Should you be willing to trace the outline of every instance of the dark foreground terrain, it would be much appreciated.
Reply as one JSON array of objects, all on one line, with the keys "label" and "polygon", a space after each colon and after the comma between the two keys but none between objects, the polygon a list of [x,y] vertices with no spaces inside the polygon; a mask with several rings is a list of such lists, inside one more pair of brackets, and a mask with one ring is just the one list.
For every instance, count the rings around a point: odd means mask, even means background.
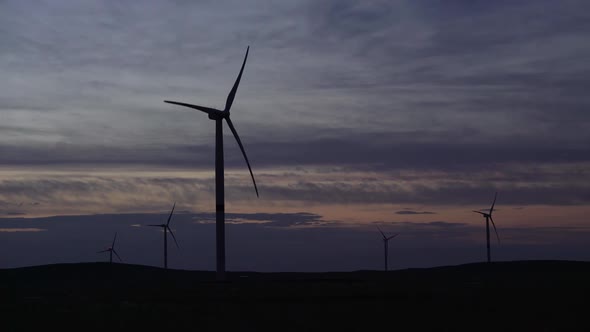
[{"label": "dark foreground terrain", "polygon": [[230,273],[228,282],[216,283],[213,272],[169,270],[136,265],[95,263],[53,265],[0,270],[0,331],[49,330],[55,327],[62,329],[117,331],[161,330],[196,331],[220,330],[249,331],[269,330],[276,331],[413,331],[417,330],[460,331],[590,331],[590,263],[561,261],[520,261],[485,264],[473,264],[425,269],[412,269],[389,272],[363,271],[344,273]]}]

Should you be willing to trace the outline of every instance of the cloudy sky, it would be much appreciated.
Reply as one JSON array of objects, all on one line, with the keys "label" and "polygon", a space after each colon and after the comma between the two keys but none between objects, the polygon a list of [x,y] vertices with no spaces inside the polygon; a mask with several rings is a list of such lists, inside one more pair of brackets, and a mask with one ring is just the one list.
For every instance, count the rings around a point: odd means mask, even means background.
[{"label": "cloudy sky", "polygon": [[181,250],[171,252],[171,266],[192,269],[214,269],[214,124],[204,114],[162,103],[168,98],[222,109],[248,45],[251,51],[231,115],[244,144],[259,185],[260,199],[256,197],[238,147],[226,130],[226,209],[228,213],[228,270],[303,271],[372,269],[381,267],[381,243],[375,226],[402,234],[390,245],[393,268],[465,263],[485,258],[485,231],[483,219],[470,210],[487,208],[498,191],[496,221],[502,242],[492,248],[496,259],[590,259],[590,220],[590,93],[590,5],[585,1],[393,1],[389,0],[267,1],[29,1],[3,0],[0,9],[0,252],[20,252],[18,256],[0,255],[0,267],[105,259],[97,254],[119,231],[122,257],[132,263],[160,265],[161,233],[144,225],[162,219],[175,201],[180,212],[174,221]]}]

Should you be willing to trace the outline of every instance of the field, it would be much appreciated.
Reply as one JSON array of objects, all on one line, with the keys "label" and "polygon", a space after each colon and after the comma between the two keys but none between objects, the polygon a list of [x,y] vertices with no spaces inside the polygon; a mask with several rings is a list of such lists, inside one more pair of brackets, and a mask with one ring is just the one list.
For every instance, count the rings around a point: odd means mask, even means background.
[{"label": "field", "polygon": [[378,271],[360,271],[341,273],[268,273],[232,272],[225,283],[215,282],[213,272],[169,270],[137,265],[97,263],[63,264],[0,270],[0,311],[2,315],[2,331],[26,331],[58,327],[62,329],[95,330],[168,330],[172,329],[197,331],[220,330],[247,331],[370,331],[379,330],[406,331],[425,330],[448,331],[590,331],[590,263],[563,261],[519,261],[487,264],[481,263],[436,268],[399,270],[386,273]]}]

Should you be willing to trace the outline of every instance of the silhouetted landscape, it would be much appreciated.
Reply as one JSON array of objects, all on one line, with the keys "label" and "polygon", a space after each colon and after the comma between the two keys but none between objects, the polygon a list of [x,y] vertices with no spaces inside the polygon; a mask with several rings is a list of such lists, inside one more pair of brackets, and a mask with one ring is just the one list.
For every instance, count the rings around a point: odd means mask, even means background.
[{"label": "silhouetted landscape", "polygon": [[420,329],[450,331],[498,331],[517,330],[544,331],[585,330],[589,325],[586,318],[590,291],[590,263],[569,261],[520,261],[512,262],[480,263],[422,269],[410,269],[386,272],[378,271],[364,271],[329,273],[276,273],[228,272],[228,281],[221,283],[215,281],[215,272],[170,270],[138,265],[98,263],[63,264],[0,270],[1,309],[10,331],[29,330],[51,324],[55,326],[90,326],[97,329],[186,328],[193,330],[217,330],[256,331],[261,329],[287,331],[321,330],[340,331],[366,331],[380,328],[410,330]]}]

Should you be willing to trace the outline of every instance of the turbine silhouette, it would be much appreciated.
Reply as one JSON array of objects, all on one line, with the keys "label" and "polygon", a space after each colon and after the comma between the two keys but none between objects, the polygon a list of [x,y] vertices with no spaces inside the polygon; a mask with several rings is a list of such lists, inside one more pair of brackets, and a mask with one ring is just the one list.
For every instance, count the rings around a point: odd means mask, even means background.
[{"label": "turbine silhouette", "polygon": [[384,245],[384,270],[387,271],[388,271],[388,241],[392,239],[399,235],[400,234],[395,234],[391,236],[387,237],[379,227],[377,225],[377,228],[381,234]]},{"label": "turbine silhouette", "polygon": [[216,121],[216,142],[215,146],[216,150],[215,174],[216,188],[216,232],[217,280],[225,280],[225,221],[224,186],[224,167],[223,144],[223,121],[225,119],[238,144],[244,157],[250,173],[253,182],[257,197],[259,197],[258,191],[252,170],[247,156],[242,143],[234,126],[230,118],[230,110],[234,100],[243,72],[249,51],[249,46],[248,46],[244,60],[238,76],[227,98],[224,110],[222,110],[174,101],[165,100],[166,103],[178,105],[198,110],[207,114],[210,119]]},{"label": "turbine silhouette", "polygon": [[167,232],[169,231],[172,236],[177,247],[178,249],[179,247],[177,241],[172,230],[169,226],[174,210],[175,206],[175,202],[174,204],[171,211],[166,223],[165,224],[151,225],[147,225],[150,226],[155,227],[159,227],[163,228],[164,232],[164,268],[166,269],[168,268],[167,261]]},{"label": "turbine silhouette", "polygon": [[112,263],[113,261],[113,252],[119,260],[120,261],[122,262],[122,260],[114,248],[115,246],[115,242],[117,237],[117,233],[116,232],[111,246],[104,250],[96,252],[99,253],[109,252],[109,263]]},{"label": "turbine silhouette", "polygon": [[493,202],[490,209],[489,208],[489,213],[485,213],[480,211],[476,211],[474,210],[473,212],[480,214],[485,218],[486,224],[486,229],[487,251],[487,263],[491,262],[490,240],[490,235],[489,224],[490,220],[492,224],[496,235],[497,237],[498,243],[500,243],[500,239],[494,222],[492,216],[493,211],[496,201],[497,197],[497,193],[496,191]]}]

